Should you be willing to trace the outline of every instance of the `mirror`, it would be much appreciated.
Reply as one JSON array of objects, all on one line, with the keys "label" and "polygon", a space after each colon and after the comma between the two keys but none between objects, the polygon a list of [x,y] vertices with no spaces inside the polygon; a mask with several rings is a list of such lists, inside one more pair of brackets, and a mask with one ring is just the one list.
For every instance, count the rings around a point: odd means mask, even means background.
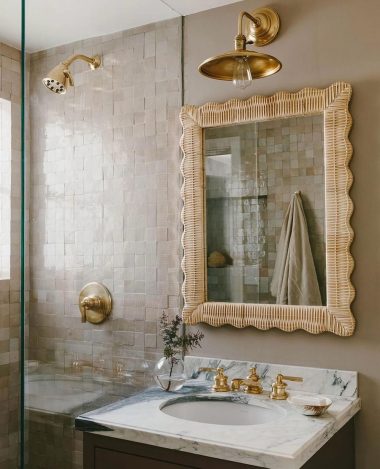
[{"label": "mirror", "polygon": [[205,192],[206,202],[207,270],[207,300],[242,303],[312,305],[326,305],[326,271],[324,176],[324,152],[323,113],[314,115],[295,117],[204,129]]},{"label": "mirror", "polygon": [[183,131],[181,146],[183,153],[181,169],[183,177],[182,197],[184,203],[182,215],[184,230],[182,239],[184,255],[182,262],[184,281],[182,290],[184,299],[183,318],[188,325],[203,322],[215,326],[229,324],[239,328],[253,326],[264,330],[276,327],[288,332],[303,329],[314,334],[327,331],[344,336],[352,335],[355,327],[351,306],[355,293],[350,279],[354,264],[350,251],[353,234],[350,223],[353,206],[348,193],[353,179],[348,165],[353,152],[348,137],[352,121],[348,108],[351,95],[351,85],[339,81],[325,89],[306,88],[296,93],[280,92],[270,96],[255,96],[246,100],[233,99],[224,103],[208,103],[202,106],[185,105],[180,112]]}]

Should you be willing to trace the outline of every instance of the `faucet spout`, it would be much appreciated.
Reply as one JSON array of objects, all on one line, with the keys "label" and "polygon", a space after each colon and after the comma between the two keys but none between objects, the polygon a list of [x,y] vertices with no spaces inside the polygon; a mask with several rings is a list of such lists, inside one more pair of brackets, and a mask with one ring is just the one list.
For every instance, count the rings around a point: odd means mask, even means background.
[{"label": "faucet spout", "polygon": [[240,391],[241,386],[244,386],[245,388],[244,392],[248,394],[262,394],[262,387],[260,383],[260,379],[256,372],[256,368],[250,368],[250,374],[245,379],[239,378],[232,379],[231,386],[231,391]]}]

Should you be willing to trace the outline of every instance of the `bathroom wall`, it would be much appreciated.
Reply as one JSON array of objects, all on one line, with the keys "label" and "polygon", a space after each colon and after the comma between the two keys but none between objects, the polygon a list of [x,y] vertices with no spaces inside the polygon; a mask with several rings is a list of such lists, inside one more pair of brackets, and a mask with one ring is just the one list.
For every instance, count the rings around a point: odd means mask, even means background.
[{"label": "bathroom wall", "polygon": [[233,39],[236,32],[236,19],[240,10],[251,10],[264,4],[256,0],[250,0],[187,17],[185,23],[185,103],[200,104],[210,101],[222,101],[235,97],[247,97],[252,94],[271,94],[279,90],[296,90],[308,86],[325,87],[337,80],[345,80],[353,85],[353,96],[351,108],[354,124],[350,137],[355,151],[351,165],[355,180],[351,193],[355,208],[351,223],[356,234],[352,249],[356,265],[352,278],[357,293],[352,308],[358,323],[354,336],[345,339],[328,333],[314,336],[301,331],[289,334],[278,330],[264,332],[250,328],[241,330],[230,327],[214,328],[201,326],[206,335],[203,347],[197,354],[291,364],[357,370],[360,374],[360,394],[363,400],[363,408],[356,420],[356,442],[357,468],[372,469],[378,466],[380,430],[378,419],[380,411],[380,376],[378,364],[380,353],[379,279],[380,275],[380,224],[379,219],[380,193],[378,182],[380,178],[380,116],[379,112],[380,78],[380,62],[373,58],[378,56],[378,0],[365,0],[359,3],[355,0],[279,0],[270,4],[280,13],[282,27],[277,41],[262,50],[279,58],[283,64],[282,70],[274,76],[259,80],[243,92],[234,89],[231,84],[208,79],[198,74],[197,65],[206,58],[233,48]]},{"label": "bathroom wall", "polygon": [[[173,314],[179,311],[180,295],[180,282],[179,155],[178,143],[180,134],[178,115],[181,102],[181,20],[176,19],[123,32],[78,42],[31,55],[30,99],[31,105],[31,187],[30,242],[31,284],[30,353],[33,358],[69,369],[76,359],[111,370],[118,364],[129,370],[143,370],[144,360],[152,364],[161,355],[157,332],[158,319],[163,310]],[[83,286],[90,281],[103,282],[113,296],[113,310],[110,319],[100,325],[82,324],[78,307],[78,295]],[[100,54],[103,61],[100,70],[92,71],[82,62],[75,63],[72,69],[76,87],[69,89],[66,95],[53,95],[42,86],[41,79],[51,68],[72,54],[81,52],[89,55]]]},{"label": "bathroom wall", "polygon": [[7,182],[2,188],[9,191],[6,203],[1,205],[0,219],[7,222],[7,233],[2,228],[1,239],[2,254],[7,256],[6,267],[2,273],[0,281],[0,467],[16,469],[18,460],[18,446],[19,434],[18,429],[19,383],[19,326],[20,309],[19,305],[20,259],[19,253],[20,247],[20,137],[20,92],[21,88],[20,73],[20,52],[0,42],[0,99],[5,101],[2,111],[6,113],[10,112],[11,129],[1,136],[1,146],[6,140],[10,145],[10,154],[0,162],[1,181]]}]

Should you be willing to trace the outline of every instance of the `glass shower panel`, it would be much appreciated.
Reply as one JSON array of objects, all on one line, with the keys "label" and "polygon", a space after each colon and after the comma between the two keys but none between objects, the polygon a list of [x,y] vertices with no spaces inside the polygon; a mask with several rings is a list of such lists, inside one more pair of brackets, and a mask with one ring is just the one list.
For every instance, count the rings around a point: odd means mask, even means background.
[{"label": "glass shower panel", "polygon": [[[25,467],[29,469],[82,469],[82,434],[74,428],[75,417],[86,411],[134,394],[152,383],[152,369],[163,353],[158,338],[159,318],[163,310],[172,315],[180,312],[180,260],[176,254],[180,243],[178,217],[180,202],[180,181],[175,172],[178,162],[178,146],[181,130],[178,118],[182,94],[181,55],[182,19],[162,2],[152,11],[149,0],[130,2],[120,0],[93,2],[91,10],[86,2],[77,2],[75,11],[69,9],[70,27],[64,18],[67,7],[37,0],[26,5],[26,126],[25,155],[28,195],[24,212],[25,226],[26,311],[25,326]],[[79,295],[84,286],[96,281],[107,287],[112,297],[112,312],[106,320],[96,324],[89,322],[93,317],[85,311],[86,322],[81,322]],[[142,10],[148,23],[132,29],[131,17],[141,17]]]}]

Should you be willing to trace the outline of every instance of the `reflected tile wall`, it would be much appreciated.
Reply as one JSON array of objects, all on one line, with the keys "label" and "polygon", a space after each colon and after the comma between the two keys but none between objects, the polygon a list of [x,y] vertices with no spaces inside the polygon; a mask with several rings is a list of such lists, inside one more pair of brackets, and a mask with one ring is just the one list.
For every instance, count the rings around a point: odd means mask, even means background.
[{"label": "reflected tile wall", "polygon": [[6,469],[16,469],[18,465],[18,451],[19,429],[18,425],[19,387],[19,318],[20,310],[19,306],[20,258],[19,254],[20,248],[20,102],[21,83],[20,78],[20,52],[15,49],[0,43],[0,98],[11,103],[11,159],[7,161],[7,166],[0,167],[0,171],[8,177],[7,186],[10,190],[11,197],[10,202],[10,235],[10,247],[6,250],[10,255],[8,271],[10,266],[10,276],[0,279],[0,467]]},{"label": "reflected tile wall", "polygon": [[[324,149],[323,114],[275,120],[260,123],[258,127],[258,136],[259,140],[258,151],[259,173],[267,174],[267,182],[268,188],[266,229],[267,235],[267,281],[265,286],[268,292],[274,269],[277,248],[285,215],[294,192],[300,191],[308,227],[309,237],[320,288],[323,304],[326,304],[325,217],[324,174]],[[268,295],[269,302],[275,301],[272,296]]]},{"label": "reflected tile wall", "polygon": [[208,254],[216,250],[227,254],[232,260],[233,265],[229,265],[224,269],[208,268],[208,300],[221,301],[265,303],[275,303],[276,299],[270,294],[270,289],[282,225],[293,193],[300,190],[307,221],[310,241],[323,301],[326,305],[325,243],[324,154],[323,115],[297,117],[206,129],[205,138],[207,201],[207,248]]},{"label": "reflected tile wall", "polygon": [[[172,315],[180,310],[180,221],[178,216],[180,204],[179,147],[180,128],[178,116],[181,100],[180,20],[176,19],[128,31],[91,39],[33,54],[31,58],[30,96],[31,102],[31,191],[30,238],[31,285],[30,352],[32,358],[70,368],[74,358],[85,360],[112,370],[117,362],[129,369],[140,368],[144,359],[152,363],[162,354],[157,334],[158,319],[164,309]],[[89,281],[99,281],[107,286],[113,297],[112,317],[102,325],[81,324],[78,306],[78,294],[82,287]],[[43,87],[41,80],[50,69],[73,53],[102,55],[102,67],[93,72],[82,62],[75,63],[72,70],[76,86],[63,95],[54,95]]]}]

